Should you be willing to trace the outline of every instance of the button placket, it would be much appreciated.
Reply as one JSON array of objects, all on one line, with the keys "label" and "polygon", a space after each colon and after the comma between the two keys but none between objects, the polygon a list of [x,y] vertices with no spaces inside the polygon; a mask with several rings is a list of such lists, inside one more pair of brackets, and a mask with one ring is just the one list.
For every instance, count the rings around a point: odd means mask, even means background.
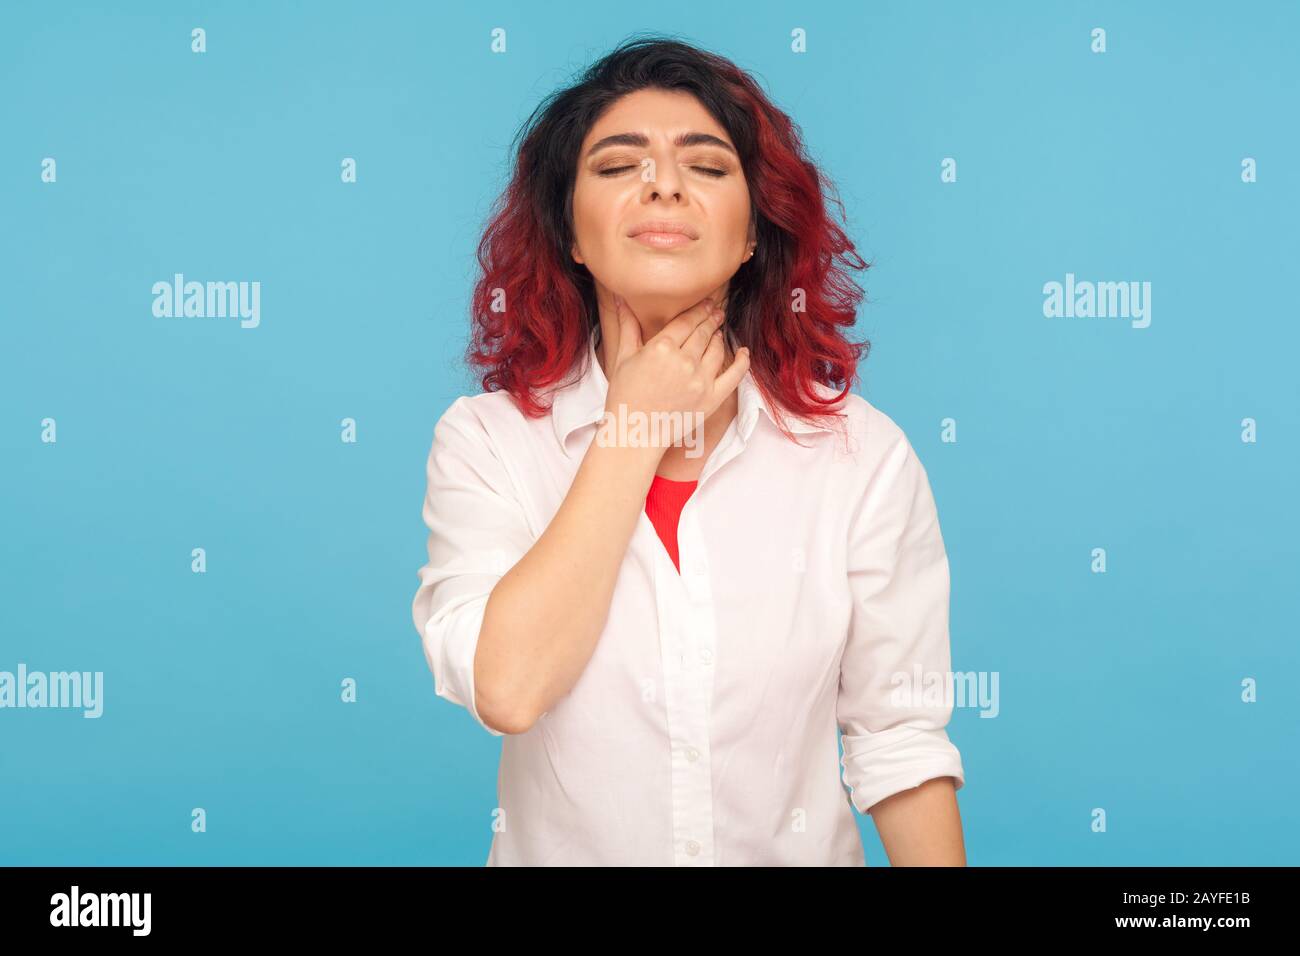
[{"label": "button placket", "polygon": [[713,803],[709,722],[712,669],[702,664],[702,653],[707,649],[712,654],[712,601],[708,581],[707,557],[697,519],[698,503],[694,497],[686,502],[679,519],[679,555],[685,554],[688,573],[684,578],[678,575],[686,650],[682,684],[689,689],[688,732],[684,737],[680,756],[682,771],[699,809],[697,830],[689,835],[685,850],[695,865],[712,865],[714,861],[713,832]]},{"label": "button placket", "polygon": [[[664,686],[664,701],[669,733],[672,822],[675,866],[713,866],[713,803],[708,728],[708,709],[703,677],[709,671],[698,663],[697,627],[692,623],[699,613],[692,607],[686,585],[662,548],[653,551],[653,576],[660,631],[660,644]],[[644,531],[648,538],[654,533],[652,526]]]},{"label": "button placket", "polygon": [[713,661],[716,650],[716,618],[704,538],[695,512],[688,502],[679,522],[679,552],[688,551],[692,555],[694,572],[685,584],[689,592],[690,602],[689,623],[693,645],[692,656],[700,681],[706,719],[711,711],[714,675]]},{"label": "button placket", "polygon": [[[687,500],[678,518],[679,561],[687,573],[680,575],[662,549],[654,550],[653,575],[661,631],[660,640],[670,741],[674,847],[676,866],[714,866],[713,801],[710,742],[710,716],[713,687],[716,627],[707,550],[696,514],[701,491],[709,477],[743,449],[745,443],[737,434],[734,420],[721,444],[705,465],[694,494]],[[643,511],[646,534],[654,534]]]}]

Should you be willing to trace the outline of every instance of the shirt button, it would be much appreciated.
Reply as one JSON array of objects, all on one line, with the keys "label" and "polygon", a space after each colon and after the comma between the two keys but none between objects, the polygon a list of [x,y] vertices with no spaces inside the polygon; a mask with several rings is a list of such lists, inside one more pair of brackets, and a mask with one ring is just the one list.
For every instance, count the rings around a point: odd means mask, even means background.
[{"label": "shirt button", "polygon": [[695,747],[691,747],[686,750],[686,756],[688,761],[695,762],[699,757],[699,752]]},{"label": "shirt button", "polygon": [[692,856],[698,855],[701,848],[699,843],[693,840],[689,840],[685,845],[686,852]]},{"label": "shirt button", "polygon": [[701,659],[704,664],[711,664],[713,656],[711,650],[707,649],[701,650]]}]

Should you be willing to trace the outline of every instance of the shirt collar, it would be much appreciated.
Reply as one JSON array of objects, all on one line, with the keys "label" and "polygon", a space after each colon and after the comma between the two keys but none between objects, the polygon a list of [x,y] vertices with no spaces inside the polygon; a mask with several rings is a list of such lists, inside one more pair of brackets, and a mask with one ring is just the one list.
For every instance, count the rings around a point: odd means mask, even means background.
[{"label": "shirt collar", "polygon": [[[580,376],[569,384],[560,386],[555,392],[551,409],[551,416],[556,436],[566,456],[573,457],[568,445],[568,438],[581,427],[599,423],[603,416],[608,390],[608,380],[596,356],[596,339],[600,330],[596,326],[587,339],[586,355],[574,365]],[[742,440],[748,440],[761,413],[779,427],[774,411],[757,386],[751,371],[747,369],[737,388],[738,406],[736,421]],[[831,426],[802,420],[787,414],[786,423],[791,433],[804,434],[833,430]],[[839,393],[817,383],[817,389],[825,398]]]}]

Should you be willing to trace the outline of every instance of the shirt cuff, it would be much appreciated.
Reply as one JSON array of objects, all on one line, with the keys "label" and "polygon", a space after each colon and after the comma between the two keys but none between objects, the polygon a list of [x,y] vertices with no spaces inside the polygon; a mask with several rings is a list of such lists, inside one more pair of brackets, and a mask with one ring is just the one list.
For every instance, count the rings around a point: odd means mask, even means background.
[{"label": "shirt cuff", "polygon": [[950,776],[954,778],[954,791],[964,786],[964,773],[959,752],[943,728],[926,729],[899,727],[866,736],[843,735],[842,779],[849,791],[853,805],[862,814],[869,814],[871,807],[890,796],[936,778]]},{"label": "shirt cuff", "polygon": [[488,600],[487,594],[448,604],[441,608],[425,625],[422,642],[428,664],[434,676],[435,694],[468,710],[475,720],[492,735],[499,737],[505,735],[484,722],[475,705],[474,658]]}]

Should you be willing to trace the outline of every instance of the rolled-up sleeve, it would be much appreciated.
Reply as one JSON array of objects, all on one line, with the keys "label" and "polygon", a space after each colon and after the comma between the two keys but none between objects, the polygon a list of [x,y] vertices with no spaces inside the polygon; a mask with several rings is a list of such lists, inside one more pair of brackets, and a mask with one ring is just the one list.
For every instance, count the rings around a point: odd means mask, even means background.
[{"label": "rolled-up sleeve", "polygon": [[427,561],[418,573],[420,582],[412,606],[414,624],[420,636],[437,695],[466,708],[477,722],[494,736],[505,735],[484,722],[478,711],[475,695],[474,660],[487,601],[495,584],[531,548],[534,539],[509,477],[466,396],[456,400],[437,422],[427,465],[427,487],[422,513],[427,530]]},{"label": "rolled-up sleeve", "polygon": [[906,437],[899,430],[867,481],[848,528],[848,579],[853,598],[851,628],[842,658],[836,714],[843,746],[842,779],[858,812],[866,814],[883,799],[938,777],[952,776],[955,790],[965,785],[960,754],[945,732],[950,718],[949,566],[928,476]]}]

